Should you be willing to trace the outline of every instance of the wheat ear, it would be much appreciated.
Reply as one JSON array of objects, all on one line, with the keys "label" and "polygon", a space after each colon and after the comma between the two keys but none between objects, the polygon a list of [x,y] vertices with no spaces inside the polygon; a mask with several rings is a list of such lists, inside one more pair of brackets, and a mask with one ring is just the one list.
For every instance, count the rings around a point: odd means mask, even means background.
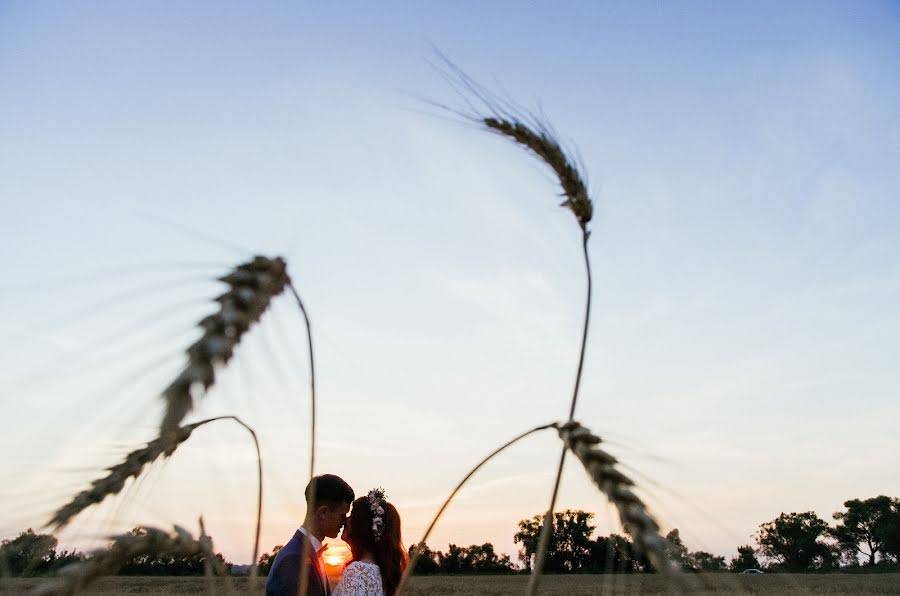
[{"label": "wheat ear", "polygon": [[550,428],[560,428],[557,422],[536,427],[521,434],[508,441],[493,451],[470,470],[466,476],[462,479],[446,499],[432,520],[422,537],[418,542],[395,592],[395,596],[400,596],[404,587],[413,571],[417,561],[427,540],[438,521],[449,504],[470,478],[482,467],[497,455],[519,441],[536,432]]},{"label": "wheat ear", "polygon": [[496,117],[484,117],[481,122],[491,130],[511,139],[531,151],[553,169],[559,180],[565,200],[561,205],[572,211],[584,233],[588,234],[587,225],[592,219],[593,205],[588,195],[587,188],[577,168],[546,127],[539,126],[537,132],[519,120]]},{"label": "wheat ear", "polygon": [[195,397],[207,391],[215,382],[215,367],[229,362],[236,347],[245,333],[267,310],[273,298],[283,292],[289,281],[285,262],[281,257],[271,258],[256,256],[250,261],[238,266],[219,280],[230,286],[228,290],[215,299],[219,304],[219,310],[200,321],[199,325],[203,330],[203,336],[186,350],[188,363],[178,376],[162,393],[166,406],[160,433],[176,428],[193,407]]},{"label": "wheat ear", "polygon": [[668,542],[659,534],[659,525],[649,513],[644,502],[630,489],[635,484],[631,479],[620,471],[616,465],[619,461],[600,447],[602,439],[578,423],[571,421],[558,427],[559,435],[568,449],[574,453],[598,488],[616,508],[624,530],[631,536],[636,549],[645,554],[656,570],[665,575],[670,582],[670,587],[681,594],[688,590],[684,578],[677,566],[668,555]]},{"label": "wheat ear", "polygon": [[144,555],[167,555],[181,557],[203,556],[215,572],[220,575],[226,574],[224,567],[214,554],[211,538],[201,531],[200,537],[196,540],[189,531],[176,525],[171,534],[163,530],[150,527],[142,528],[145,532],[139,535],[129,534],[111,537],[113,542],[107,549],[96,551],[94,555],[84,562],[71,565],[61,570],[57,579],[41,587],[39,592],[54,594],[73,594],[83,589],[102,576],[114,574],[132,559]]}]

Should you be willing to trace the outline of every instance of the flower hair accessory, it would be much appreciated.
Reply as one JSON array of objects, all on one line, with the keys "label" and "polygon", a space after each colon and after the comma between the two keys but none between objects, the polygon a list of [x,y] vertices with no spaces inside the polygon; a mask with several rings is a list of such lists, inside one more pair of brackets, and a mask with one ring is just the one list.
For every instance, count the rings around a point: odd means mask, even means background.
[{"label": "flower hair accessory", "polygon": [[386,498],[384,489],[379,487],[368,492],[367,499],[373,516],[372,525],[372,530],[375,542],[379,541],[384,531],[384,522],[382,517],[384,514],[384,503]]}]

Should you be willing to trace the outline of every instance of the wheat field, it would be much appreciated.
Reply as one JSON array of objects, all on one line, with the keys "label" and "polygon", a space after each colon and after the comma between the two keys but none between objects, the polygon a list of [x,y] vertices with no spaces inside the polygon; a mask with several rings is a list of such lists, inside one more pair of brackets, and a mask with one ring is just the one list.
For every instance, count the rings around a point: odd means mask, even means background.
[{"label": "wheat field", "polygon": [[[783,596],[810,594],[838,596],[900,594],[900,581],[890,574],[804,575],[786,574],[744,577],[728,574],[702,576],[690,592],[694,594],[761,594]],[[218,594],[247,593],[247,579],[162,578],[154,577],[117,577],[98,580],[86,594],[141,594],[146,595],[193,594],[214,593]],[[594,575],[556,576],[545,576],[538,593],[550,596],[592,596],[626,594],[669,594],[669,583],[661,576],[598,576]],[[458,577],[433,576],[412,578],[406,592],[412,596],[426,596],[476,594],[491,596],[503,596],[523,593],[528,583],[528,576],[504,576]],[[27,593],[40,583],[35,579],[4,579],[0,583],[3,593]],[[259,585],[254,593],[265,594],[263,587]]]}]

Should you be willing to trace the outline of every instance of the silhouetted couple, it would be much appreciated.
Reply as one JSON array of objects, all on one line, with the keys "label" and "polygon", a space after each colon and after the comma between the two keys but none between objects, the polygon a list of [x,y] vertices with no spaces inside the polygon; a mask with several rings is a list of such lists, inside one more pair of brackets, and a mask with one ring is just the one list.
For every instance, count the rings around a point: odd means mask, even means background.
[{"label": "silhouetted couple", "polygon": [[[386,500],[383,488],[373,489],[365,496],[354,500],[355,494],[351,487],[338,476],[327,474],[312,478],[306,489],[307,511],[302,525],[287,544],[277,553],[268,576],[266,587],[266,596],[298,596],[301,592],[301,572],[305,556],[307,572],[305,596],[393,596],[408,562],[407,554],[401,542],[400,517],[395,507]],[[340,580],[332,593],[321,558],[325,537],[336,538],[343,527],[341,539],[349,545],[353,557],[344,569]]]}]

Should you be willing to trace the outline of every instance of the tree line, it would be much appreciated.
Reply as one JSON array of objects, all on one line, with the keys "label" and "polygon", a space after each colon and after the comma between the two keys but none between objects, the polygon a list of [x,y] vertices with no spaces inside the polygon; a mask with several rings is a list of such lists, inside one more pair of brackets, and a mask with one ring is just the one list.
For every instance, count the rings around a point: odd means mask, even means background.
[{"label": "tree line", "polygon": [[[53,535],[35,533],[31,528],[13,539],[0,542],[0,576],[28,577],[50,575],[71,564],[84,562],[89,557],[82,552],[73,550],[58,551],[58,539]],[[161,576],[176,576],[203,575],[205,571],[205,557],[199,555],[194,557],[163,555],[141,555],[130,560],[119,570],[118,575]],[[222,554],[218,553],[214,556],[230,571],[232,564],[226,560]],[[147,533],[142,527],[132,529],[130,534],[139,535]]]},{"label": "tree line", "polygon": [[[900,571],[900,500],[882,495],[866,499],[852,499],[844,502],[844,509],[833,514],[836,524],[832,527],[813,512],[782,513],[775,519],[760,525],[755,536],[755,545],[744,544],[737,548],[737,555],[726,562],[725,557],[702,551],[689,551],[676,528],[666,535],[671,558],[686,572],[740,572],[748,569],[800,573],[858,569]],[[545,564],[546,573],[642,573],[654,571],[648,559],[637,551],[627,537],[616,534],[594,537],[593,513],[577,510],[568,510],[555,513]],[[450,573],[514,572],[516,568],[506,555],[497,556],[491,543],[462,547],[451,544],[447,552],[432,550],[426,544],[415,569],[416,574]],[[531,571],[543,523],[543,514],[519,521],[514,542],[520,546],[518,558],[524,570]]]},{"label": "tree line", "polygon": [[[881,495],[866,499],[851,499],[843,503],[844,509],[831,515],[836,523],[832,526],[811,511],[786,513],[760,525],[755,536],[755,545],[746,544],[738,547],[736,556],[726,563],[725,557],[702,551],[689,551],[676,528],[666,535],[671,557],[686,572],[738,572],[750,569],[799,573],[858,569],[900,571],[900,499]],[[594,537],[593,513],[580,510],[567,510],[555,513],[545,566],[547,573],[653,573],[652,566],[627,537],[616,534]],[[445,552],[424,545],[414,571],[418,574],[497,574],[531,570],[543,522],[542,514],[518,522],[514,542],[519,545],[518,566],[507,555],[496,552],[492,543],[464,547],[451,543]],[[37,534],[30,529],[13,539],[0,542],[0,576],[30,576],[51,574],[69,564],[86,560],[85,554],[72,550],[57,551],[58,540],[50,534]],[[199,575],[204,573],[204,557],[145,556],[132,559],[119,571],[119,575]],[[266,574],[280,546],[276,546],[271,553],[262,554],[258,562],[261,574]],[[220,554],[215,555],[229,571],[233,565]],[[136,528],[131,533],[142,533],[144,529]]]}]

